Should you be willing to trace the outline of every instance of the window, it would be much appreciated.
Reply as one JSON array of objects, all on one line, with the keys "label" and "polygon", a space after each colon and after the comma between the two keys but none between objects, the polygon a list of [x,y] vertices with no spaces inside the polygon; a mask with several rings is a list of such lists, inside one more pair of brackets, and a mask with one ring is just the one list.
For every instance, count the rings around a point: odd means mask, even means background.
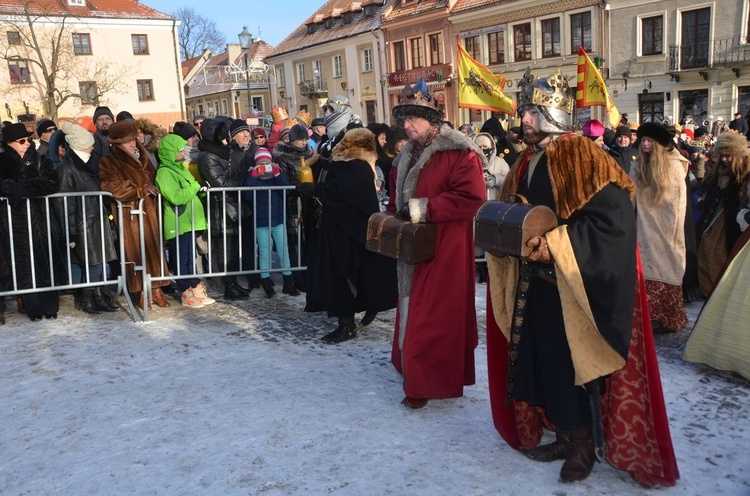
[{"label": "window", "polygon": [[73,33],[72,37],[74,52],[75,55],[91,55],[92,53],[91,48],[90,35],[85,33]]},{"label": "window", "polygon": [[422,37],[418,38],[414,38],[410,40],[411,60],[411,68],[418,68],[423,67],[422,42]]},{"label": "window", "polygon": [[542,32],[542,57],[553,57],[561,55],[560,18],[554,18],[543,20],[541,24]]},{"label": "window", "polygon": [[513,26],[514,38],[514,61],[524,61],[532,59],[531,30],[531,24],[528,23]]},{"label": "window", "polygon": [[489,64],[500,64],[505,62],[504,51],[504,32],[499,32],[488,34]]},{"label": "window", "polygon": [[647,93],[638,95],[639,103],[639,113],[642,123],[647,122],[662,123],[664,120],[664,93]]},{"label": "window", "polygon": [[481,61],[480,58],[480,46],[479,37],[469,37],[464,39],[464,46],[468,54],[477,61]]},{"label": "window", "polygon": [[443,55],[442,34],[440,33],[429,35],[430,55],[430,65],[438,65],[443,64]]},{"label": "window", "polygon": [[655,16],[642,19],[642,47],[641,51],[642,55],[649,55],[662,54],[663,34],[663,16]]},{"label": "window", "polygon": [[307,34],[311,34],[315,33],[315,24],[313,23],[307,25]]},{"label": "window", "polygon": [[362,59],[363,65],[363,72],[372,72],[373,66],[372,49],[364,49],[362,53],[363,61]]},{"label": "window", "polygon": [[226,99],[222,99],[222,115],[228,115],[228,106],[227,101]]},{"label": "window", "polygon": [[133,50],[133,55],[146,55],[149,53],[147,35],[131,35]]},{"label": "window", "polygon": [[345,24],[349,24],[352,22],[353,16],[352,12],[347,12],[343,14],[343,23]]},{"label": "window", "polygon": [[588,52],[592,51],[591,17],[591,12],[583,12],[585,13],[575,14],[570,16],[571,24],[571,54],[575,54],[578,53],[578,47],[581,46]]},{"label": "window", "polygon": [[283,68],[278,68],[277,71],[277,87],[284,87],[286,83],[285,82],[285,73]]},{"label": "window", "polygon": [[680,49],[681,55],[681,69],[703,67],[708,66],[710,23],[710,9],[709,7],[682,13],[682,32]]},{"label": "window", "polygon": [[297,65],[297,69],[298,83],[302,83],[306,81],[305,68],[304,63],[301,63]]},{"label": "window", "polygon": [[[701,123],[708,119],[708,89],[697,89],[699,90],[678,91],[679,113],[680,122],[682,122],[685,116],[691,115],[696,124]],[[739,88],[740,108],[742,110],[742,89]]]},{"label": "window", "polygon": [[30,77],[27,60],[22,60],[16,59],[14,60],[9,60],[8,65],[10,82],[13,84],[31,83]]},{"label": "window", "polygon": [[95,81],[80,81],[79,84],[79,90],[81,102],[82,105],[98,105],[97,90],[97,86]]},{"label": "window", "polygon": [[400,41],[393,44],[394,56],[394,69],[397,71],[402,71],[406,69],[405,64],[405,55],[404,42]]},{"label": "window", "polygon": [[373,16],[375,11],[373,6],[366,6],[364,9],[364,16],[368,17]]},{"label": "window", "polygon": [[313,74],[316,85],[319,85],[322,81],[322,65],[320,60],[314,60],[312,63],[313,70]]},{"label": "window", "polygon": [[342,77],[343,75],[342,58],[340,55],[337,55],[333,57],[333,73],[334,77]]},{"label": "window", "polygon": [[327,30],[328,29],[332,28],[334,23],[332,18],[328,17],[330,18],[326,18],[324,22],[324,26]]},{"label": "window", "polygon": [[20,33],[17,31],[8,31],[7,34],[8,44],[11,45],[21,45],[21,40]]},{"label": "window", "polygon": [[138,95],[139,101],[149,101],[154,100],[153,93],[153,85],[152,80],[137,80],[137,85]]},{"label": "window", "polygon": [[86,5],[86,1],[84,0],[68,0],[68,5],[73,6],[84,6]]},{"label": "window", "polygon": [[750,87],[746,86],[738,87],[738,110],[744,117],[750,112]]},{"label": "window", "polygon": [[252,96],[252,100],[254,112],[263,112],[264,110],[263,100],[262,96]]}]

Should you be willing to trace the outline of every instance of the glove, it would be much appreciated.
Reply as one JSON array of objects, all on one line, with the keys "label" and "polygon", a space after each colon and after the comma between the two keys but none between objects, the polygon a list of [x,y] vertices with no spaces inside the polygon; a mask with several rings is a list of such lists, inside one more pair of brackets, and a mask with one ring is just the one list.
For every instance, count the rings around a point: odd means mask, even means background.
[{"label": "glove", "polygon": [[494,175],[489,172],[488,170],[484,170],[484,177],[486,184],[487,188],[491,188],[495,187],[496,183],[496,179]]},{"label": "glove", "polygon": [[737,215],[736,220],[740,227],[740,229],[743,233],[749,226],[748,222],[748,218],[750,213],[750,209],[745,208],[740,210]]},{"label": "glove", "polygon": [[407,203],[396,213],[396,217],[397,217],[404,220],[411,221],[411,217],[410,215],[408,203]]},{"label": "glove", "polygon": [[200,189],[199,187],[199,192],[206,192],[211,187],[208,181],[202,181],[199,183]]},{"label": "glove", "polygon": [[309,199],[314,197],[315,193],[315,183],[298,183],[296,187],[298,192],[301,197]]}]

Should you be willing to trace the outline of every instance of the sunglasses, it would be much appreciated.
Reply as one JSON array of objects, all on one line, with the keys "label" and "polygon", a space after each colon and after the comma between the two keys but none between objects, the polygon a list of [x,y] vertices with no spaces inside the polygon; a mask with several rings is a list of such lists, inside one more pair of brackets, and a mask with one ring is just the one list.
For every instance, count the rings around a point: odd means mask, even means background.
[{"label": "sunglasses", "polygon": [[29,138],[22,138],[20,139],[14,141],[14,142],[19,144],[22,145],[29,143],[30,144],[32,140]]},{"label": "sunglasses", "polygon": [[44,130],[42,134],[44,134],[57,131],[57,129],[56,127],[52,127],[50,128],[46,128],[48,129]]},{"label": "sunglasses", "polygon": [[253,140],[266,139],[266,137],[264,136],[257,136],[253,137]]}]

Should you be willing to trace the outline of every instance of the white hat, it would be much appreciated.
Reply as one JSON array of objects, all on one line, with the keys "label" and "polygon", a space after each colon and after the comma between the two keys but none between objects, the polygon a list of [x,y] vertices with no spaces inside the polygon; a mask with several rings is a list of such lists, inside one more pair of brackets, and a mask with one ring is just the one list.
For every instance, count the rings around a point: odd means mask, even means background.
[{"label": "white hat", "polygon": [[80,125],[72,122],[65,122],[62,126],[62,130],[65,135],[65,141],[69,144],[70,148],[76,151],[82,151],[94,145],[94,138],[92,134]]},{"label": "white hat", "polygon": [[723,117],[721,116],[719,116],[715,119],[718,121],[724,121]]}]

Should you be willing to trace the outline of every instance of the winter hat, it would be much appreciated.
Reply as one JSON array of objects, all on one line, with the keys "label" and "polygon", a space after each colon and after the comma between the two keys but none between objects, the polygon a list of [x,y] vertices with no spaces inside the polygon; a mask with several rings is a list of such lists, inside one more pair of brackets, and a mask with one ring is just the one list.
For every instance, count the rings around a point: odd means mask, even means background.
[{"label": "winter hat", "polygon": [[55,123],[52,120],[48,119],[43,119],[37,124],[36,131],[37,136],[41,137],[41,136],[48,128],[53,127],[57,127]]},{"label": "winter hat", "polygon": [[242,131],[246,131],[250,132],[250,129],[246,121],[242,119],[236,119],[231,122],[230,128],[230,137],[233,137]]},{"label": "winter hat", "polygon": [[709,134],[709,133],[706,127],[702,126],[698,127],[694,130],[694,139],[697,139]]},{"label": "winter hat", "polygon": [[616,138],[622,136],[627,136],[629,139],[631,136],[631,132],[630,128],[626,125],[622,125],[617,127],[615,135]]},{"label": "winter hat", "polygon": [[106,106],[100,106],[95,109],[93,119],[93,121],[95,124],[98,118],[99,117],[103,115],[108,115],[110,118],[114,120],[114,116],[111,110]]},{"label": "winter hat", "polygon": [[718,116],[717,118],[716,116],[716,121],[720,121],[723,122],[724,120],[722,116]]},{"label": "winter hat", "polygon": [[90,132],[81,126],[73,122],[67,122],[63,123],[62,128],[63,132],[65,135],[65,140],[73,151],[83,151],[94,145],[94,138],[91,132]]},{"label": "winter hat", "polygon": [[251,136],[254,140],[257,136],[263,136],[261,137],[267,138],[267,136],[266,131],[262,128],[259,127],[254,129],[251,132]]},{"label": "winter hat", "polygon": [[640,125],[637,131],[637,137],[640,139],[644,137],[651,138],[661,145],[668,148],[673,145],[673,136],[671,132],[664,127],[653,122],[647,122],[641,125]]},{"label": "winter hat", "polygon": [[689,139],[691,141],[695,139],[694,136],[694,131],[690,129],[685,129],[681,130],[681,139],[685,140]]},{"label": "winter hat", "polygon": [[284,128],[280,131],[279,136],[279,140],[282,141],[286,138],[289,137],[290,132],[290,128]]},{"label": "winter hat", "polygon": [[193,125],[187,122],[179,121],[174,124],[173,129],[173,134],[177,134],[187,141],[192,137],[198,135],[198,132]]},{"label": "winter hat", "polygon": [[325,126],[325,122],[323,118],[318,117],[313,119],[310,125],[310,127]]},{"label": "winter hat", "polygon": [[137,130],[134,121],[128,120],[113,123],[109,128],[108,142],[111,144],[119,144],[126,143],[137,138]]},{"label": "winter hat", "polygon": [[32,135],[33,133],[27,130],[26,126],[22,123],[14,123],[4,126],[2,129],[3,142],[8,143],[19,139],[28,137]]},{"label": "winter hat", "polygon": [[307,128],[304,125],[296,124],[290,128],[289,133],[289,137],[290,141],[303,140],[301,139],[308,140],[309,136]]},{"label": "winter hat", "polygon": [[130,112],[126,111],[122,111],[117,114],[116,119],[117,122],[125,120],[134,120],[133,116]]},{"label": "winter hat", "polygon": [[718,155],[729,155],[736,158],[746,157],[748,153],[748,142],[744,135],[728,132],[721,134],[718,138],[714,147],[714,149]]},{"label": "winter hat", "polygon": [[272,162],[272,156],[269,150],[265,147],[257,147],[254,153],[254,158],[256,165],[264,162]]},{"label": "winter hat", "polygon": [[696,146],[691,146],[687,148],[688,153],[691,155],[697,153],[701,153],[703,150],[703,148]]},{"label": "winter hat", "polygon": [[605,129],[602,123],[599,120],[593,119],[586,122],[583,126],[582,131],[584,136],[598,138],[604,134]]}]

